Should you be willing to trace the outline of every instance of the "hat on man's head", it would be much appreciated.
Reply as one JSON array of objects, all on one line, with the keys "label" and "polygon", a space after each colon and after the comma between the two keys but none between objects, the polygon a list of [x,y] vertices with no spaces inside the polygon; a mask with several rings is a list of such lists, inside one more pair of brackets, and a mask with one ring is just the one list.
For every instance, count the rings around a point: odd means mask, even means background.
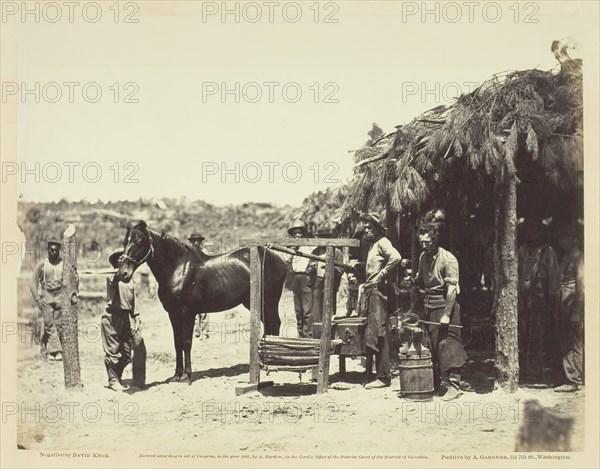
[{"label": "hat on man's head", "polygon": [[61,243],[55,240],[50,240],[49,242],[48,240],[47,247],[53,246],[51,245],[58,246],[59,248],[63,245]]},{"label": "hat on man's head", "polygon": [[385,232],[385,228],[381,221],[380,215],[374,212],[365,212],[360,215],[359,219],[364,222],[370,222],[383,232]]},{"label": "hat on man's head", "polygon": [[118,248],[113,251],[109,257],[109,261],[112,266],[116,268],[118,265],[119,258],[124,254],[124,249],[120,248]]},{"label": "hat on man's head", "polygon": [[204,238],[201,234],[197,232],[193,232],[188,239],[190,241],[198,240],[201,241],[205,240],[205,236]]},{"label": "hat on man's head", "polygon": [[302,221],[296,221],[291,224],[287,231],[290,236],[292,236],[292,231],[298,229],[302,230],[303,234],[303,235],[307,235],[308,231],[305,225]]}]

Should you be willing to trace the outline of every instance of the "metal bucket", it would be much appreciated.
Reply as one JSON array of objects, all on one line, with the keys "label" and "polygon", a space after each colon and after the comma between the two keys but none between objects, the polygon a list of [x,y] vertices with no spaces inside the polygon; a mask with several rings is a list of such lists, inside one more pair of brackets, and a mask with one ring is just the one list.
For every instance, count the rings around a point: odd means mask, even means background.
[{"label": "metal bucket", "polygon": [[433,367],[430,352],[425,352],[420,355],[416,354],[403,355],[399,355],[399,364],[400,394],[405,398],[417,401],[425,401],[433,399],[434,389],[434,384]]}]

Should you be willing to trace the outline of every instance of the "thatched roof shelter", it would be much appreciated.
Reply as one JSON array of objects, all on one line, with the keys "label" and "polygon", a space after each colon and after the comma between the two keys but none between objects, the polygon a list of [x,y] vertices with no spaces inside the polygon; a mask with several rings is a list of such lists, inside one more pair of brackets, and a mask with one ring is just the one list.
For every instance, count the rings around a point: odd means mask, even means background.
[{"label": "thatched roof shelter", "polygon": [[566,53],[568,45],[555,41],[551,48],[561,65],[559,72],[532,70],[496,74],[471,93],[462,96],[452,105],[435,107],[355,153],[355,177],[344,205],[344,216],[350,217],[357,212],[385,207],[388,215],[388,238],[400,244],[401,217],[408,221],[412,228],[413,261],[417,258],[414,228],[423,214],[433,208],[443,208],[461,235],[466,231],[465,222],[476,213],[481,217],[474,225],[487,225],[493,238],[493,314],[496,330],[496,386],[514,393],[518,385],[518,304],[516,235],[517,217],[543,216],[583,218],[583,102],[581,60],[571,60]]},{"label": "thatched roof shelter", "polygon": [[418,213],[435,202],[461,201],[464,210],[467,204],[493,195],[493,185],[505,179],[506,175],[515,175],[520,183],[539,182],[538,188],[547,187],[560,192],[581,189],[583,169],[583,140],[582,129],[583,113],[581,61],[568,59],[558,72],[531,70],[495,75],[471,93],[460,97],[454,104],[431,109],[372,144],[357,151],[355,155],[356,178],[350,189],[344,212],[349,215],[350,207],[356,210],[365,210],[379,205],[388,206],[395,211]]}]

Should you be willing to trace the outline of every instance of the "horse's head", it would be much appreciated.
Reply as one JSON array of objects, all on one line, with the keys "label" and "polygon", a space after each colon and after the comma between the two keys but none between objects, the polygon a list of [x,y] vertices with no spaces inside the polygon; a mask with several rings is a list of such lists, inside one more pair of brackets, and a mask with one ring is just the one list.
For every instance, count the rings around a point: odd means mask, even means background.
[{"label": "horse's head", "polygon": [[121,258],[121,263],[117,272],[116,278],[123,283],[127,283],[131,280],[136,269],[143,263],[152,258],[153,252],[153,246],[151,237],[145,222],[141,221],[134,226],[128,229],[125,240],[125,247],[124,252]]}]

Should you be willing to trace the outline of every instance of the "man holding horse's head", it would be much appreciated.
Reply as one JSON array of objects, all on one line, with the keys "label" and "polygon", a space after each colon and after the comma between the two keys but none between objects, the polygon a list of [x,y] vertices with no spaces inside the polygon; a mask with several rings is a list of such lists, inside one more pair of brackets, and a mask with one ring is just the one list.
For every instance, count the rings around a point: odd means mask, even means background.
[{"label": "man holding horse's head", "polygon": [[[128,388],[122,381],[122,376],[124,369],[131,360],[131,353],[133,348],[133,380],[136,387],[143,388],[145,384],[145,371],[146,349],[141,333],[141,322],[139,312],[135,310],[135,301],[134,282],[125,283],[121,282],[116,278],[116,274],[112,274],[107,279],[107,298],[108,304],[106,310],[101,319],[102,342],[105,355],[104,361],[108,376],[108,388],[117,391],[123,391]],[[109,257],[110,264],[115,268],[119,268],[121,256],[125,252],[121,249],[117,249]]]}]

